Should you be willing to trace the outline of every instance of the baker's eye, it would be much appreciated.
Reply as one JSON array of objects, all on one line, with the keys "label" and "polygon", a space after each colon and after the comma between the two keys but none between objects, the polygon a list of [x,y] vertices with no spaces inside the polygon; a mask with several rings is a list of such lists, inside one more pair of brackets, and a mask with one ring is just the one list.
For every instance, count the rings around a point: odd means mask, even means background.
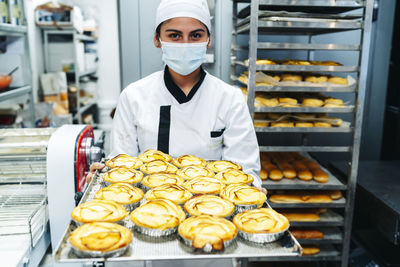
[{"label": "baker's eye", "polygon": [[180,37],[179,34],[175,33],[172,33],[168,35],[170,38],[174,39],[178,39]]},{"label": "baker's eye", "polygon": [[198,33],[193,33],[191,37],[194,39],[198,39],[202,37],[202,34]]}]

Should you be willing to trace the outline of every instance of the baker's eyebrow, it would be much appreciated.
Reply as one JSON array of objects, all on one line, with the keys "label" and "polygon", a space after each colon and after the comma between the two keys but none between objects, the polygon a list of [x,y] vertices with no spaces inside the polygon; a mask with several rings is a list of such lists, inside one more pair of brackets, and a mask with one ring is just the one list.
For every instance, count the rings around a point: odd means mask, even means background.
[{"label": "baker's eyebrow", "polygon": [[204,29],[200,28],[195,30],[194,30],[189,33],[193,33],[201,31],[199,32],[205,32]]},{"label": "baker's eyebrow", "polygon": [[164,31],[169,32],[174,32],[182,34],[182,31],[181,31],[174,29],[168,29]]}]

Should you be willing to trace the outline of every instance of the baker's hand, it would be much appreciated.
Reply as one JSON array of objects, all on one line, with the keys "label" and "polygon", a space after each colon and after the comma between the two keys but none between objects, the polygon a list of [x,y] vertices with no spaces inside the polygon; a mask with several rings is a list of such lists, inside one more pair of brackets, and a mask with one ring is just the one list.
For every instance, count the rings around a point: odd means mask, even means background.
[{"label": "baker's hand", "polygon": [[261,192],[267,195],[267,191],[268,192],[265,188],[260,187],[256,188]]},{"label": "baker's hand", "polygon": [[91,181],[96,170],[102,169],[106,166],[103,164],[98,162],[94,162],[96,163],[91,164],[89,173],[87,174],[86,178],[86,182],[89,183],[91,182],[89,181]]}]

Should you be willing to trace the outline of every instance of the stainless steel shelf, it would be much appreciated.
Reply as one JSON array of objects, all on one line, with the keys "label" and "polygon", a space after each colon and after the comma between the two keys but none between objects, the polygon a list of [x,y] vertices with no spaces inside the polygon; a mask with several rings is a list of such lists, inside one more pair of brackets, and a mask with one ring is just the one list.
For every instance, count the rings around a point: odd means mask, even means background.
[{"label": "stainless steel shelf", "polygon": [[358,66],[331,66],[311,65],[307,66],[303,65],[256,65],[256,70],[270,71],[275,72],[356,72],[360,69],[359,68]]},{"label": "stainless steel shelf", "polygon": [[[266,33],[278,35],[283,35],[294,34],[298,35],[315,34],[321,34],[338,32],[342,31],[355,30],[362,29],[362,24],[358,21],[349,21],[343,22],[337,21],[325,22],[321,21],[317,22],[301,21],[276,21],[258,20],[258,29],[259,33],[266,34]],[[245,19],[237,25],[236,34],[249,34],[250,28],[249,19]]]},{"label": "stainless steel shelf", "polygon": [[344,106],[346,107],[335,108],[313,107],[256,107],[254,108],[254,112],[276,113],[307,113],[350,113],[354,111],[354,106]]},{"label": "stainless steel shelf", "polygon": [[356,51],[360,50],[360,46],[359,45],[355,45],[333,44],[327,44],[305,43],[284,43],[262,42],[258,42],[257,45],[257,49],[264,50],[329,50],[352,51]]},{"label": "stainless steel shelf", "polygon": [[344,224],[344,218],[340,215],[330,210],[326,210],[328,211],[320,215],[320,219],[321,220],[312,222],[313,221],[308,222],[298,221],[290,221],[290,226],[293,227],[308,226],[313,227],[324,226],[343,226]]},{"label": "stainless steel shelf", "polygon": [[25,86],[13,89],[9,89],[6,91],[0,92],[0,102],[7,100],[27,94],[31,93],[32,88],[30,85],[26,85],[28,86]]},{"label": "stainless steel shelf", "polygon": [[295,190],[345,190],[348,188],[344,184],[328,171],[329,177],[328,183],[319,183],[313,180],[309,181],[304,181],[297,178],[293,179],[288,179],[284,178],[279,181],[274,181],[269,179],[262,181],[262,186],[270,190],[278,190],[282,189]]},{"label": "stainless steel shelf", "polygon": [[301,245],[314,244],[341,244],[343,241],[343,237],[342,232],[340,229],[336,228],[325,228],[323,229],[317,229],[320,231],[324,233],[324,238],[320,239],[297,239]]},{"label": "stainless steel shelf", "polygon": [[[299,6],[312,7],[314,6],[319,7],[343,7],[360,8],[365,6],[365,2],[364,1],[354,0],[337,0],[333,1],[319,0],[260,0],[259,3],[260,5],[277,6],[296,6],[301,7]],[[241,3],[249,3],[252,1],[248,0],[234,0],[234,2]]]},{"label": "stainless steel shelf", "polygon": [[259,146],[260,152],[350,152],[352,147],[348,146]]},{"label": "stainless steel shelf", "polygon": [[345,207],[346,201],[344,197],[340,198],[342,199],[334,200],[330,203],[274,203],[270,201],[268,201],[271,207],[275,209],[278,208],[341,208]]},{"label": "stainless steel shelf", "polygon": [[[278,85],[270,86],[256,86],[255,88],[255,92],[339,92],[347,92],[351,93],[356,91],[356,87],[357,85],[356,83],[349,86],[333,86],[329,85],[319,86],[295,86],[297,85],[283,86]],[[239,83],[244,86],[247,86],[247,84],[239,80],[237,76],[233,75],[231,75],[231,79],[238,82]]]},{"label": "stainless steel shelf", "polygon": [[0,23],[0,34],[4,34],[2,33],[9,34],[26,34],[27,32],[27,26],[23,25],[14,25],[10,24]]},{"label": "stainless steel shelf", "polygon": [[[336,248],[331,245],[330,245],[324,244],[326,245],[319,245],[320,251],[319,253],[312,255],[304,255],[295,258],[295,261],[340,261],[341,259],[340,253]],[[274,259],[260,257],[258,258],[249,259],[250,263],[252,261],[292,261],[294,260],[287,257],[282,257]]]},{"label": "stainless steel shelf", "polygon": [[353,131],[353,127],[255,127],[256,134],[257,133],[281,133],[285,132],[286,133],[350,133]]}]

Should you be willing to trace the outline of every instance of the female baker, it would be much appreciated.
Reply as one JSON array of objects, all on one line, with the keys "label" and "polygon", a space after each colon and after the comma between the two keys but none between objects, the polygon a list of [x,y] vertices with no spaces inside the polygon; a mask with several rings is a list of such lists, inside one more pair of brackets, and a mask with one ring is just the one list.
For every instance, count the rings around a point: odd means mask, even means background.
[{"label": "female baker", "polygon": [[[206,0],[162,0],[157,10],[154,43],[157,48],[161,48],[163,61],[166,65],[163,71],[156,72],[138,81],[131,84],[121,93],[112,126],[111,137],[111,157],[123,153],[134,156],[139,154],[148,149],[157,149],[176,157],[186,154],[194,155],[209,160],[228,160],[241,164],[244,171],[254,176],[254,185],[264,191],[261,187],[261,181],[258,176],[260,169],[259,151],[256,136],[250,115],[243,96],[240,90],[227,84],[203,70],[201,65],[204,61],[207,49],[212,42],[210,34],[211,29],[210,14]],[[102,167],[95,163],[90,170]]]}]

